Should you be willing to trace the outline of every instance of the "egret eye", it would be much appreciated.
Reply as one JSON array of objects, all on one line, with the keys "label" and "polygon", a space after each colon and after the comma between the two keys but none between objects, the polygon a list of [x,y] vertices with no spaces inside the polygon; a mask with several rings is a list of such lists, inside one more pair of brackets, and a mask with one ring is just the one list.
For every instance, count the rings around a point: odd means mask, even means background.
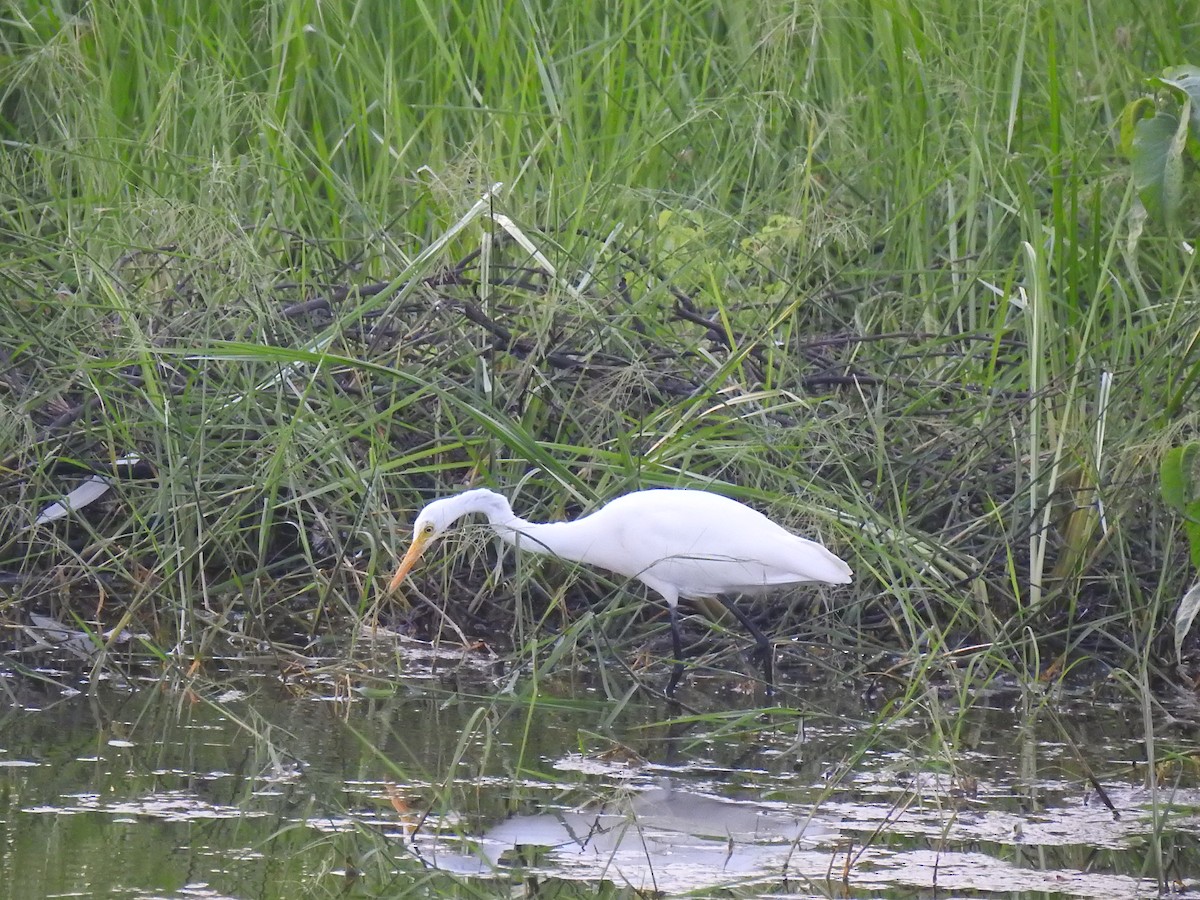
[{"label": "egret eye", "polygon": [[426,523],[421,530],[421,534],[427,537],[432,536],[435,529],[433,523]]}]

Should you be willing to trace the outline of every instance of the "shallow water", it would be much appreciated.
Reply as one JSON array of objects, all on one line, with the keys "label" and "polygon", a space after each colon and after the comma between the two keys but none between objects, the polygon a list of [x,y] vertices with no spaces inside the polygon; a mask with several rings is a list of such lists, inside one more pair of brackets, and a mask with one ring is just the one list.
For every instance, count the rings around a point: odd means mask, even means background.
[{"label": "shallow water", "polygon": [[[894,714],[828,684],[784,691],[774,712],[761,713],[762,698],[727,680],[694,678],[681,692],[682,710],[639,692],[626,702],[608,698],[582,673],[572,685],[501,674],[480,656],[452,675],[432,671],[430,648],[407,642],[355,660],[236,660],[189,683],[134,669],[85,690],[87,671],[0,669],[7,707],[0,715],[0,897],[103,897],[492,896],[520,891],[565,896],[645,892],[829,897],[1121,897],[1200,896],[1200,800],[1194,761],[1159,767],[1159,786],[1150,790],[1140,710],[1090,691],[1049,696],[1034,688],[975,695],[968,710],[934,694]],[[1195,731],[1164,722],[1154,752],[1195,745]]]}]

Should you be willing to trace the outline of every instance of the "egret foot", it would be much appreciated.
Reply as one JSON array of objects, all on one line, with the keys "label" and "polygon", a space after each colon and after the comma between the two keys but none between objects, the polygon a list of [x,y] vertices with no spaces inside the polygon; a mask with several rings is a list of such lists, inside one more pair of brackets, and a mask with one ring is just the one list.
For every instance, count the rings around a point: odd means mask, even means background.
[{"label": "egret foot", "polygon": [[717,598],[735,617],[754,638],[756,642],[756,648],[750,655],[752,659],[758,656],[762,667],[766,686],[766,692],[768,696],[774,696],[775,688],[773,668],[773,647],[769,639],[732,599],[725,595],[718,593]]}]

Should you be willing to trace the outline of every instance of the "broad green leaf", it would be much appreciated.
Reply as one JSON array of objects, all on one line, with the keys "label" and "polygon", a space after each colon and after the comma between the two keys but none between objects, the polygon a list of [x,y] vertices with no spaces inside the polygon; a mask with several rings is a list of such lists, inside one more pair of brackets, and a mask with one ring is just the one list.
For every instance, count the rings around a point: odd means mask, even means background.
[{"label": "broad green leaf", "polygon": [[1182,514],[1195,499],[1191,475],[1197,452],[1200,452],[1200,443],[1192,442],[1185,445],[1173,448],[1164,456],[1160,465],[1160,485],[1163,499],[1167,505]]},{"label": "broad green leaf", "polygon": [[1200,131],[1200,67],[1188,65],[1167,68],[1159,78],[1151,80],[1161,86],[1181,94],[1185,103],[1190,104],[1191,117],[1191,125]]},{"label": "broad green leaf", "polygon": [[1188,505],[1187,517],[1184,522],[1184,530],[1188,540],[1191,560],[1194,567],[1200,570],[1200,517],[1200,500]]},{"label": "broad green leaf", "polygon": [[1156,111],[1156,106],[1152,98],[1142,97],[1127,103],[1120,117],[1119,133],[1120,147],[1122,153],[1127,159],[1132,160],[1134,153],[1134,137],[1137,124],[1144,119],[1152,118]]},{"label": "broad green leaf", "polygon": [[1182,661],[1182,646],[1200,609],[1200,582],[1196,582],[1187,592],[1181,600],[1175,619],[1175,647],[1177,660]]},{"label": "broad green leaf", "polygon": [[1152,118],[1139,120],[1135,125],[1130,162],[1135,186],[1144,204],[1151,215],[1166,218],[1164,198],[1164,184],[1168,162],[1175,136],[1181,124],[1179,117],[1169,113],[1159,113]]},{"label": "broad green leaf", "polygon": [[1163,176],[1163,210],[1164,218],[1168,225],[1173,225],[1183,202],[1184,186],[1184,155],[1189,134],[1189,121],[1193,107],[1193,101],[1189,98],[1184,101],[1181,117],[1170,144],[1165,162]]}]

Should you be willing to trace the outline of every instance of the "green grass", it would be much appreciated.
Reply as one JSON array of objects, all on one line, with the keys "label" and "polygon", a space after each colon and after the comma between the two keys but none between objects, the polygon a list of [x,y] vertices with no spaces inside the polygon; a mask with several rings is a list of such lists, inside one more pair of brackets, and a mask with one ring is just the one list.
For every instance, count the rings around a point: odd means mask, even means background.
[{"label": "green grass", "polygon": [[[2,370],[0,565],[15,581],[4,612],[58,606],[138,623],[156,645],[201,654],[216,625],[270,637],[331,633],[373,609],[419,505],[470,480],[506,491],[530,517],[571,516],[637,486],[711,484],[832,545],[859,573],[853,589],[764,603],[776,631],[895,650],[927,676],[962,646],[984,645],[978,678],[1101,657],[1145,682],[1168,672],[1171,609],[1189,582],[1179,516],[1157,496],[1158,459],[1197,429],[1193,388],[1180,397],[1200,324],[1193,254],[1152,223],[1133,235],[1134,194],[1115,144],[1115,120],[1149,74],[1194,57],[1193,37],[1174,9],[1100,4],[906,2],[720,3],[661,0],[613,9],[566,3],[176,3],[17,4],[0,26],[0,246]],[[602,577],[548,565],[493,579],[494,546],[465,540],[421,570],[414,584],[468,637],[507,635],[541,660],[562,658],[546,628],[563,628],[570,656],[612,639],[627,658],[646,629]],[[156,466],[156,482],[131,482],[66,521],[30,528],[39,511],[75,484],[53,466],[63,458],[101,464],[135,450]],[[428,628],[444,620],[418,604]]]}]

